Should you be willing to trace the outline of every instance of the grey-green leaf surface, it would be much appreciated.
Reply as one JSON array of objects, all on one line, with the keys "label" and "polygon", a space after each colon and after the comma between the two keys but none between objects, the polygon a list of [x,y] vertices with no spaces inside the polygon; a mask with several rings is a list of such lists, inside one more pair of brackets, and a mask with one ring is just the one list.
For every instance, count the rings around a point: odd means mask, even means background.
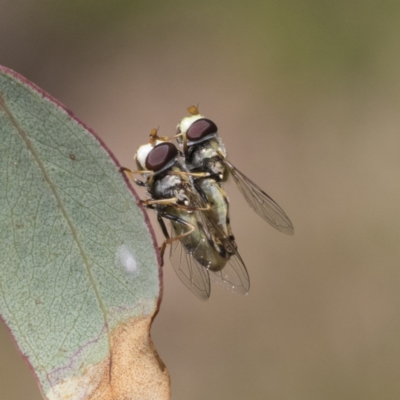
[{"label": "grey-green leaf surface", "polygon": [[[58,103],[25,79],[6,68],[0,68],[0,311],[20,350],[27,358],[38,380],[44,396],[53,399],[69,398],[73,399],[88,398],[89,391],[66,395],[65,384],[85,375],[90,368],[110,359],[114,331],[118,325],[133,318],[151,317],[157,308],[160,291],[159,271],[153,236],[144,212],[137,204],[131,189],[113,157],[90,131]],[[91,378],[92,388],[98,384]]]}]

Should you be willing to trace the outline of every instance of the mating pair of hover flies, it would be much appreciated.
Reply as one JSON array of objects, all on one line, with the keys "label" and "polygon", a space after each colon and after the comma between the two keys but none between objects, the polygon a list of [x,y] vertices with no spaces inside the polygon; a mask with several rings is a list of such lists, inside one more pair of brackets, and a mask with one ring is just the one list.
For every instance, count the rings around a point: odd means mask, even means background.
[{"label": "mating pair of hover flies", "polygon": [[[170,256],[171,262],[180,279],[194,294],[203,299],[207,299],[210,294],[210,279],[228,289],[239,294],[247,294],[250,286],[248,273],[240,255],[231,229],[229,215],[229,203],[223,184],[230,174],[250,206],[265,220],[278,230],[287,234],[293,234],[293,225],[285,213],[273,199],[231,164],[226,157],[226,150],[219,136],[216,124],[200,114],[196,106],[187,108],[190,116],[183,118],[177,127],[177,133],[173,138],[159,137],[155,129],[151,131],[149,143],[140,146],[135,155],[138,172],[122,168],[135,183],[146,188],[151,198],[140,202],[145,206],[156,211],[158,220],[165,238],[160,250],[162,259],[167,246],[170,245]],[[170,220],[172,225],[171,234],[167,230],[164,219]],[[183,151],[178,150],[170,140],[175,138]],[[133,178],[132,174],[141,174],[145,181]]]}]

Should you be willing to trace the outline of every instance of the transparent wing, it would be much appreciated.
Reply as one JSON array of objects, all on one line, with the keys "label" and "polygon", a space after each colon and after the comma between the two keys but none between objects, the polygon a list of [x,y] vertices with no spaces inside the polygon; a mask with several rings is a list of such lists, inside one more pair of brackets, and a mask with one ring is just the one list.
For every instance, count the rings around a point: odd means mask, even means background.
[{"label": "transparent wing", "polygon": [[248,203],[256,212],[259,215],[272,226],[282,232],[291,235],[294,233],[293,225],[288,217],[278,204],[252,181],[248,178],[232,165],[229,161],[225,160],[224,162],[232,176],[236,184]]},{"label": "transparent wing", "polygon": [[237,294],[246,295],[249,293],[250,285],[249,276],[243,262],[240,257],[240,255],[238,259],[237,255],[232,255],[224,267],[224,268],[219,271],[211,271],[210,277],[212,281],[225,288]]},{"label": "transparent wing", "polygon": [[[202,223],[200,224],[206,235],[216,252],[224,256],[224,265],[218,270],[209,269],[211,280],[223,287],[237,294],[245,295],[249,292],[250,284],[249,276],[243,260],[237,250],[235,243],[231,241],[217,222],[208,211],[196,211],[196,217]],[[199,195],[194,202],[199,207],[206,206]]]},{"label": "transparent wing", "polygon": [[[185,241],[186,247],[182,244],[181,240],[175,240],[170,247],[170,257],[171,263],[178,276],[183,283],[198,297],[205,300],[210,296],[210,277],[207,269],[197,261],[201,259],[199,254],[200,250],[199,243],[196,242],[196,238],[190,237],[186,237]],[[184,225],[179,225],[175,223],[171,229],[171,238],[175,237],[187,231],[187,227]]]}]

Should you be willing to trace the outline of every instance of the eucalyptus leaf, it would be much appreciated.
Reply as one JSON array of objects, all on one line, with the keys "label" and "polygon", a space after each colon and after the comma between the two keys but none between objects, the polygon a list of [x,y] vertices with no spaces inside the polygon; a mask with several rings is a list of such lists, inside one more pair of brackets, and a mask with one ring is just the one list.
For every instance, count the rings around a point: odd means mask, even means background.
[{"label": "eucalyptus leaf", "polygon": [[0,311],[21,352],[25,355],[37,378],[45,399],[169,399],[169,378],[166,369],[155,353],[149,335],[150,324],[159,304],[160,294],[160,279],[158,254],[155,250],[155,239],[144,210],[138,206],[133,189],[119,170],[117,161],[96,136],[59,103],[24,78],[4,67],[0,67]]}]

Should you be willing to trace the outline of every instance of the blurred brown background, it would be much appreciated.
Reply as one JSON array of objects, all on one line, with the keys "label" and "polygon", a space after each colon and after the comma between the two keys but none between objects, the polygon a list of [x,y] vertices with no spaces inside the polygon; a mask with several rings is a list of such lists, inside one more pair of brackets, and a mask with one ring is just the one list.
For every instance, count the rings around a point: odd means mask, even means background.
[{"label": "blurred brown background", "polygon": [[[214,285],[210,301],[201,303],[180,283],[168,261],[165,266],[165,292],[161,310],[151,330],[156,347],[171,373],[173,400],[228,399],[334,400],[339,399],[400,399],[400,190],[399,185],[400,107],[400,2],[394,0],[334,1],[253,1],[120,1],[76,0],[60,1],[0,0],[0,63],[23,74],[70,108],[102,137],[124,166],[133,166],[132,156],[138,146],[147,141],[149,130],[160,125],[160,134],[170,135],[190,104],[200,103],[201,113],[216,121],[232,162],[275,198],[293,220],[296,235],[290,238],[274,230],[249,209],[234,186],[228,186],[234,232],[251,277],[251,291],[247,297],[238,297]],[[12,400],[40,399],[39,391],[25,363],[14,348],[5,328],[0,326],[0,398]]]}]

